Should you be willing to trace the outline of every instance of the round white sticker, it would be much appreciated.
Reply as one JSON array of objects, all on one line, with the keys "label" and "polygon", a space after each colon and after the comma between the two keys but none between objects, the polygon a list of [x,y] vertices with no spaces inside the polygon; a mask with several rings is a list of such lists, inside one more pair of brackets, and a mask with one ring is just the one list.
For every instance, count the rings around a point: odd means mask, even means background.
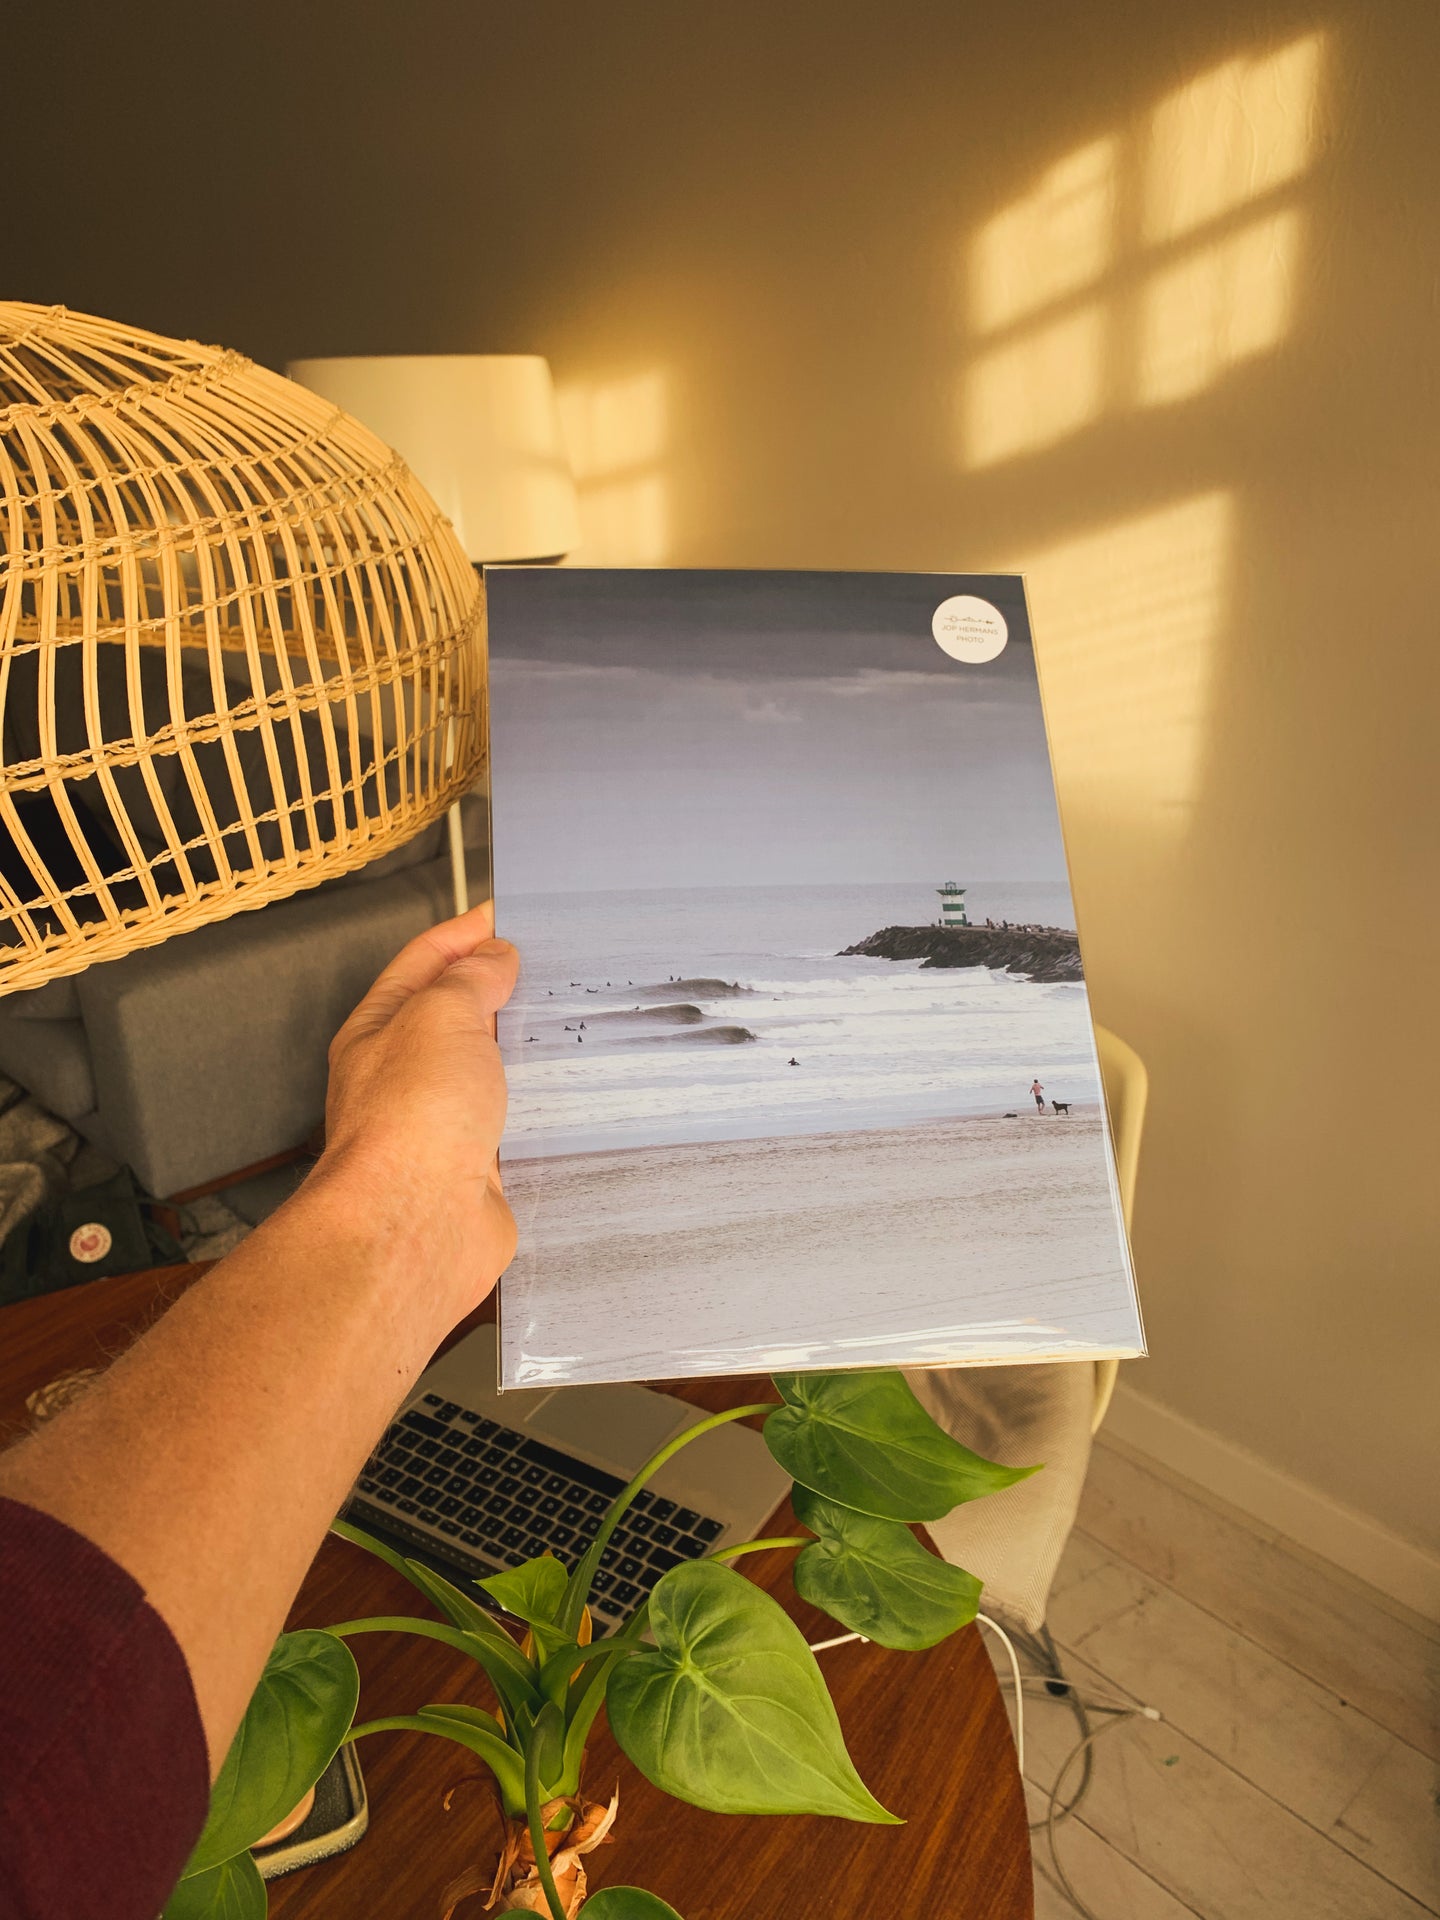
[{"label": "round white sticker", "polygon": [[111,1232],[102,1222],[90,1222],[75,1228],[69,1240],[69,1250],[72,1258],[78,1262],[87,1264],[102,1260],[109,1252],[114,1241]]},{"label": "round white sticker", "polygon": [[936,609],[932,617],[932,632],[939,646],[952,658],[967,663],[982,663],[994,659],[1005,647],[1008,637],[1006,620],[992,603],[973,595],[957,595],[944,600]]}]

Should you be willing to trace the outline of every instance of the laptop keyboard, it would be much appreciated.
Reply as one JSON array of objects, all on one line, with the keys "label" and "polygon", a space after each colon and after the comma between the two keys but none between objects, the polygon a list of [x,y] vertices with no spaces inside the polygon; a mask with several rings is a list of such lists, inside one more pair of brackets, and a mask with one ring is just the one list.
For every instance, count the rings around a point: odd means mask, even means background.
[{"label": "laptop keyboard", "polygon": [[[345,1513],[356,1524],[372,1523],[473,1578],[489,1575],[549,1551],[571,1568],[593,1540],[613,1499],[625,1483],[617,1477],[431,1393],[393,1422],[364,1468]],[[591,1607],[603,1626],[614,1629],[626,1619],[663,1574],[683,1560],[701,1557],[724,1532],[723,1522],[642,1489],[611,1536],[592,1585]]]}]

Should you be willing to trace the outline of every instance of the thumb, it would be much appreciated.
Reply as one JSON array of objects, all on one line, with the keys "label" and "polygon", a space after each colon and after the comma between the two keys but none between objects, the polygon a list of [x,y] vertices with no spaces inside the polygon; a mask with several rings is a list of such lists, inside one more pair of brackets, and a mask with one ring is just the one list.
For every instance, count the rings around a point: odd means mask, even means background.
[{"label": "thumb", "polygon": [[438,981],[451,966],[479,955],[510,956],[508,985],[495,1005],[503,1004],[513,987],[519,960],[508,943],[493,938],[493,904],[487,901],[469,912],[429,928],[410,941],[382,971],[335,1036],[335,1044],[342,1047],[362,1033],[374,1032],[385,1026],[412,996]]},{"label": "thumb", "polygon": [[504,940],[492,939],[479,944],[473,952],[452,962],[434,983],[443,991],[465,994],[474,1011],[487,1017],[492,1016],[510,999],[518,976],[519,957],[515,948]]}]

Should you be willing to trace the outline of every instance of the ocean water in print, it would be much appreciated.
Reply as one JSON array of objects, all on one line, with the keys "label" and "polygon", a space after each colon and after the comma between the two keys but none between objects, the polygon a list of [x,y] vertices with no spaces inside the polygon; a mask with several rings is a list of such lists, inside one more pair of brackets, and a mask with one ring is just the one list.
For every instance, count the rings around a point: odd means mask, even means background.
[{"label": "ocean water in print", "polygon": [[[1062,1101],[1094,1104],[1099,1089],[1083,984],[1033,982],[1003,970],[930,968],[841,952],[884,927],[938,918],[936,888],[917,882],[848,887],[661,889],[517,896],[498,902],[498,929],[521,949],[522,982],[499,1023],[511,1095],[503,1153],[508,1160],[621,1147],[864,1128],[1030,1107],[1033,1079]],[[966,897],[972,920],[1073,927],[1068,889],[1050,883],[974,883]]]}]

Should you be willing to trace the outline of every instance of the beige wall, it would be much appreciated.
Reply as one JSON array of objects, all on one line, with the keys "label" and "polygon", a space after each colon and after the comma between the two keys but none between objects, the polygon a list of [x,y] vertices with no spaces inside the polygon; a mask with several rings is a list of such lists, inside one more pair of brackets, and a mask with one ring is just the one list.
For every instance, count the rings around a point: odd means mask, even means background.
[{"label": "beige wall", "polygon": [[[41,89],[8,149],[28,181],[12,223],[10,289],[240,346],[277,365],[292,354],[533,348],[553,357],[585,482],[588,557],[601,562],[1029,570],[1096,1012],[1147,1057],[1154,1083],[1135,1238],[1154,1357],[1131,1371],[1145,1393],[1418,1543],[1436,1542],[1433,1404],[1440,1300],[1435,1205],[1435,804],[1437,192],[1433,142],[1440,15],[1427,1],[1080,5],[617,5],[517,9],[417,3],[404,7],[259,6],[204,36],[201,9],[149,8],[159,29],[137,50],[115,9],[66,49],[67,112]],[[33,62],[62,58],[38,27]]]}]

